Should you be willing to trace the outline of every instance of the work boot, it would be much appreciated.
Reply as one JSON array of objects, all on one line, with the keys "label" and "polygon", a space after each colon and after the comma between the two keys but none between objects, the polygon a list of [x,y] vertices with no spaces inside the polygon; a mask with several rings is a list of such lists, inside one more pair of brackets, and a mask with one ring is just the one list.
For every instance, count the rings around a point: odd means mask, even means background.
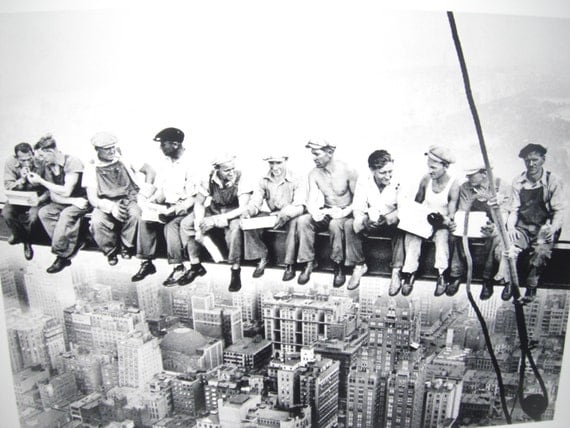
[{"label": "work boot", "polygon": [[446,277],[445,272],[439,275],[437,280],[436,283],[436,287],[434,292],[434,296],[438,297],[444,294],[445,294],[447,287],[447,279]]},{"label": "work boot", "polygon": [[343,271],[343,268],[341,263],[336,263],[335,261],[334,266],[334,270],[333,287],[338,288],[343,286],[346,280],[346,277]]},{"label": "work boot", "polygon": [[448,284],[445,290],[445,294],[450,297],[454,296],[458,291],[460,285],[462,281],[462,277],[455,277],[451,276]]},{"label": "work boot", "polygon": [[29,261],[33,259],[34,253],[34,252],[30,243],[26,242],[23,243],[24,249],[24,255],[25,259]]},{"label": "work boot", "polygon": [[481,300],[488,300],[493,294],[494,289],[493,284],[491,279],[483,279],[481,292],[479,298]]},{"label": "work boot", "polygon": [[14,235],[12,235],[7,239],[8,244],[13,245],[17,244],[22,242],[20,238]]},{"label": "work boot", "polygon": [[292,280],[295,276],[296,275],[294,265],[292,264],[288,264],[283,274],[282,280],[284,281],[288,281]]},{"label": "work boot", "polygon": [[523,299],[524,303],[531,303],[535,300],[537,292],[537,288],[535,287],[531,287],[527,286],[526,290],[525,295],[522,299]]},{"label": "work boot", "polygon": [[510,300],[512,296],[511,284],[504,279],[500,279],[502,280],[494,281],[495,285],[500,285],[504,286],[504,287],[501,294],[501,299],[504,301],[508,301]]},{"label": "work boot", "polygon": [[128,260],[132,258],[134,252],[132,248],[125,246],[121,246],[120,253],[121,257],[126,260]]},{"label": "work boot", "polygon": [[393,296],[392,297],[396,296],[399,292],[402,286],[402,279],[400,273],[400,269],[398,268],[393,268],[392,270],[392,274],[388,292],[389,296]]},{"label": "work boot", "polygon": [[178,285],[178,282],[182,277],[185,274],[186,270],[183,264],[177,264],[179,265],[175,266],[173,270],[167,278],[163,281],[163,285],[167,287]]},{"label": "work boot", "polygon": [[107,255],[108,264],[111,266],[113,266],[117,265],[118,261],[117,253],[116,250],[113,250],[112,252]]},{"label": "work boot", "polygon": [[144,260],[143,262],[142,260],[139,270],[136,274],[132,276],[131,281],[134,282],[140,281],[142,280],[149,275],[156,273],[156,268],[152,262],[151,260]]},{"label": "work boot", "polygon": [[199,276],[204,276],[207,272],[201,263],[192,264],[190,269],[185,272],[179,279],[177,283],[181,286],[184,286],[192,282]]},{"label": "work boot", "polygon": [[51,274],[60,272],[61,271],[66,267],[71,265],[71,261],[68,258],[57,256],[53,264],[46,269],[46,272]]},{"label": "work boot", "polygon": [[228,290],[231,292],[236,292],[240,290],[241,288],[241,279],[240,275],[241,269],[239,268],[237,269],[231,269],[231,279],[230,284]]},{"label": "work boot", "polygon": [[252,275],[253,278],[258,278],[262,276],[263,276],[265,270],[266,264],[267,266],[268,261],[266,257],[262,257],[259,261]]},{"label": "work boot", "polygon": [[367,266],[364,262],[363,264],[359,264],[355,266],[352,274],[349,280],[347,287],[348,290],[353,290],[357,288],[358,288],[361,279],[363,275],[367,273]]},{"label": "work boot", "polygon": [[404,272],[402,272],[402,285],[401,294],[404,296],[409,296],[411,293],[413,289],[413,285],[415,281],[415,272],[410,273]]},{"label": "work boot", "polygon": [[301,274],[299,275],[298,280],[298,284],[303,285],[309,282],[310,278],[312,272],[314,267],[314,262],[312,261],[308,261],[310,262],[307,262]]}]

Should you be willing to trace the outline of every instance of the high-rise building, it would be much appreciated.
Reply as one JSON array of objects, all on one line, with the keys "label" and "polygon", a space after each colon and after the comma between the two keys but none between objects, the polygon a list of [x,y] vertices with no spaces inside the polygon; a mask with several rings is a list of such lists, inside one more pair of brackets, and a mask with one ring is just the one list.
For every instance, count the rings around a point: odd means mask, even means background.
[{"label": "high-rise building", "polygon": [[64,325],[64,310],[69,307],[74,305],[76,301],[76,296],[74,287],[72,282],[70,270],[65,270],[57,275],[51,275],[45,272],[44,267],[32,262],[26,269],[24,276],[24,282],[30,308],[41,312],[57,320],[60,324]]},{"label": "high-rise building", "polygon": [[243,322],[240,308],[236,307],[221,305],[216,305],[214,299],[214,295],[210,293],[206,294],[197,294],[192,296],[192,309],[194,329],[206,336],[223,339],[226,346],[228,346],[243,338]]},{"label": "high-rise building", "polygon": [[97,353],[116,353],[118,341],[124,339],[135,332],[147,333],[148,329],[143,311],[135,308],[126,308],[122,302],[110,302],[104,305],[76,305],[64,310],[65,325],[69,341],[72,347],[81,347]]},{"label": "high-rise building", "polygon": [[64,407],[79,398],[80,392],[79,394],[73,373],[62,373],[38,384],[39,392],[43,408],[47,409],[51,407]]},{"label": "high-rise building", "polygon": [[452,421],[458,417],[462,393],[462,382],[458,381],[439,379],[432,380],[425,383],[422,419],[422,427],[427,428],[437,428],[444,425],[444,421]]},{"label": "high-rise building", "polygon": [[166,370],[182,373],[197,371],[210,370],[222,364],[223,362],[223,342],[219,339],[206,337],[198,332],[189,328],[176,328],[169,331],[160,343],[163,363]]},{"label": "high-rise building", "polygon": [[416,406],[421,406],[421,403],[416,402],[417,390],[420,386],[418,371],[409,368],[407,361],[403,361],[399,369],[391,374],[388,379],[386,399],[385,428],[405,428],[414,426],[414,411]]},{"label": "high-rise building", "polygon": [[137,307],[143,311],[148,318],[156,318],[165,312],[163,305],[162,292],[167,290],[154,278],[147,278],[144,280],[135,284],[138,304]]},{"label": "high-rise building", "polygon": [[20,304],[15,278],[14,273],[9,267],[5,266],[0,268],[0,284],[2,291],[4,306],[5,310],[11,308],[20,309]]},{"label": "high-rise building", "polygon": [[22,367],[28,367],[39,364],[52,370],[58,368],[58,363],[59,355],[65,351],[65,344],[62,324],[57,320],[38,312],[30,312],[25,314],[18,310],[12,312],[12,316],[7,319],[7,325],[8,335],[11,339],[9,345],[17,349],[11,349],[11,353],[16,363]]},{"label": "high-rise building", "polygon": [[380,371],[375,369],[374,364],[369,364],[368,357],[365,349],[361,355],[353,364],[348,375],[347,396],[347,405],[346,428],[379,428],[383,426],[383,412],[386,384],[385,379],[381,376]]},{"label": "high-rise building", "polygon": [[410,302],[406,299],[400,298],[378,299],[375,305],[368,324],[369,330],[368,354],[381,374],[386,376],[392,372],[401,361],[410,361],[414,344],[419,342],[419,323],[414,314]]},{"label": "high-rise building", "polygon": [[158,340],[149,334],[144,334],[140,332],[136,332],[127,338],[120,340],[117,346],[118,354],[119,386],[125,386],[135,388],[139,388],[143,387],[152,379],[154,375],[162,371],[162,360]]},{"label": "high-rise building", "polygon": [[255,339],[249,338],[244,338],[224,349],[224,363],[236,365],[249,370],[259,369],[267,365],[271,357],[272,350],[271,343],[267,340],[259,338]]},{"label": "high-rise building", "polygon": [[[204,386],[201,378],[176,374],[172,379],[172,394],[173,408],[174,412],[189,415],[196,416],[205,408],[204,391]],[[215,407],[217,410],[217,402]]]},{"label": "high-rise building", "polygon": [[193,326],[192,317],[193,319],[192,308],[192,300],[193,290],[188,288],[180,287],[179,289],[173,290],[172,295],[172,307],[171,309],[172,315],[178,317],[180,321],[190,326]]},{"label": "high-rise building", "polygon": [[239,422],[237,421],[244,421],[248,419],[248,414],[251,410],[255,410],[257,406],[261,403],[261,399],[260,395],[250,395],[240,394],[229,398],[228,400],[218,399],[218,411],[220,426],[223,428],[228,428],[238,426]]},{"label": "high-rise building", "polygon": [[91,353],[86,350],[75,350],[62,354],[61,359],[62,368],[61,372],[68,372],[73,373],[76,379],[78,389],[85,394],[89,394],[100,390],[103,386],[102,366],[110,361],[111,356]]},{"label": "high-rise building", "polygon": [[336,426],[338,422],[339,373],[339,362],[328,359],[314,358],[314,353],[311,352],[313,360],[305,363],[299,372],[299,380],[300,404],[306,406],[310,406],[312,414],[311,416],[314,426],[325,428]]},{"label": "high-rise building", "polygon": [[245,290],[241,290],[240,293],[232,293],[232,306],[241,308],[242,318],[244,323],[250,323],[260,320],[261,309],[257,291],[255,287],[250,287]]},{"label": "high-rise building", "polygon": [[282,292],[276,294],[271,298],[264,299],[263,306],[265,337],[273,343],[273,357],[284,359],[290,356],[299,355],[303,346],[309,346],[319,341],[323,341],[331,337],[331,326],[339,324],[349,317],[344,311],[344,307],[335,300],[323,295],[295,294]]}]

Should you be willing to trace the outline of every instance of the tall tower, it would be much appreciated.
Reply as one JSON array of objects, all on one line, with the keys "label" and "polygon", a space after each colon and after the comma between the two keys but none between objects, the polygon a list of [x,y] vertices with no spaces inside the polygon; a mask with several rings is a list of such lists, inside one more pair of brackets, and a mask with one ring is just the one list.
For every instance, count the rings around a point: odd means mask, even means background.
[{"label": "tall tower", "polygon": [[126,339],[119,341],[118,348],[119,386],[123,386],[137,388],[141,388],[151,381],[154,375],[162,371],[162,360],[158,340],[149,334],[144,334],[140,332],[136,332]]}]

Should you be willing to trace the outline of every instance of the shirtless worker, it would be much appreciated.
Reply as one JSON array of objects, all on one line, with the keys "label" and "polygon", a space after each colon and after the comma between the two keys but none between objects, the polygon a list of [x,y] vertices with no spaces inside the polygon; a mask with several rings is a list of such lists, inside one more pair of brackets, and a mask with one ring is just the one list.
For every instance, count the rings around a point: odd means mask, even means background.
[{"label": "shirtless worker", "polygon": [[[299,263],[305,263],[304,269],[298,278],[298,284],[306,284],[309,280],[314,267],[314,251],[315,233],[327,229],[330,235],[331,259],[334,263],[334,274],[333,287],[341,287],[345,282],[346,278],[343,270],[345,239],[352,239],[355,233],[351,222],[347,224],[348,219],[352,213],[352,202],[357,180],[357,172],[345,163],[334,159],[334,154],[336,147],[323,140],[310,140],[305,147],[310,149],[316,166],[308,174],[308,190],[307,207],[308,213],[301,216],[298,221],[299,247],[297,259]],[[319,203],[319,191],[324,197],[324,205]]]}]

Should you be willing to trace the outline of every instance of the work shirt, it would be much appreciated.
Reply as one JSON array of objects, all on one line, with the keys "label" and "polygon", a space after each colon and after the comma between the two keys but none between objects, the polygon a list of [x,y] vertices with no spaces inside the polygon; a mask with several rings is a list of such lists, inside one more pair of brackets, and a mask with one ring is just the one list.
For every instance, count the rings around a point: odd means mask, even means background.
[{"label": "work shirt", "polygon": [[[44,189],[40,184],[30,184],[27,180],[22,184],[16,184],[16,182],[23,177],[22,171],[24,167],[15,156],[12,156],[6,160],[4,171],[4,186],[6,190],[27,191],[36,191]],[[41,169],[38,163],[34,162],[29,172],[33,172],[40,173]]]},{"label": "work shirt", "polygon": [[399,183],[391,183],[381,191],[375,181],[372,172],[359,177],[357,181],[353,200],[352,204],[355,217],[365,213],[369,214],[370,218],[376,219],[381,215],[389,214],[397,209],[397,201],[399,190]]},{"label": "work shirt", "polygon": [[269,172],[259,180],[258,188],[254,191],[250,205],[259,211],[265,201],[268,207],[271,212],[278,211],[289,205],[301,206],[305,204],[305,193],[300,184],[299,180],[294,177],[290,171],[286,171],[284,177],[276,178]]},{"label": "work shirt", "polygon": [[527,177],[526,171],[515,178],[512,185],[513,191],[512,203],[511,208],[513,212],[517,212],[521,206],[521,199],[520,194],[522,189],[528,190],[543,189],[542,194],[543,202],[550,217],[552,228],[556,230],[560,229],[562,226],[566,204],[564,197],[563,183],[559,177],[548,171],[544,170],[540,179],[535,183],[531,182]]},{"label": "work shirt", "polygon": [[186,200],[196,194],[196,183],[193,174],[194,168],[191,163],[191,159],[188,151],[184,151],[178,159],[173,159],[167,156],[163,156],[161,160],[155,165],[157,174],[155,184],[158,190],[164,197],[165,204],[174,204],[180,201]]},{"label": "work shirt", "polygon": [[[486,212],[489,219],[492,219],[491,210],[487,202],[490,196],[489,185],[488,181],[477,187],[472,186],[470,182],[466,180],[460,187],[459,193],[458,210],[465,211],[469,209],[472,211],[482,211]],[[500,204],[504,213],[509,209],[511,202],[512,188],[503,180],[495,179],[496,184],[495,189],[498,199],[502,201],[506,198],[509,200]]]},{"label": "work shirt", "polygon": [[42,174],[42,178],[49,182],[59,185],[65,185],[65,178],[66,174],[76,173],[79,175],[78,179],[69,197],[86,197],[86,192],[81,183],[84,166],[82,162],[78,158],[64,154],[59,151],[55,153],[55,159],[57,164],[61,166],[61,172],[56,175],[49,166],[46,165]]}]

